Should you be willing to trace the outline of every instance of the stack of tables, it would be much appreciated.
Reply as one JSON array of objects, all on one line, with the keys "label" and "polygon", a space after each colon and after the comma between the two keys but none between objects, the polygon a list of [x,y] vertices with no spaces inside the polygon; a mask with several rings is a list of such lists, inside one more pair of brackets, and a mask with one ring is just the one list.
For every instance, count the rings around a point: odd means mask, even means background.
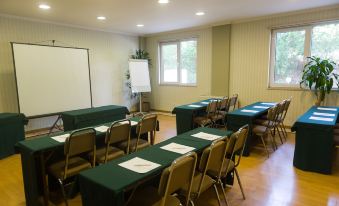
[{"label": "stack of tables", "polygon": [[0,116],[0,159],[4,158],[11,155],[15,153],[15,151],[14,147],[16,143],[20,141],[25,139],[24,124],[25,126],[28,122],[28,121],[25,116],[26,115],[15,113],[1,113]]},{"label": "stack of tables", "polygon": [[332,161],[333,153],[334,149],[333,132],[334,127],[339,120],[338,116],[339,112],[339,107],[319,107],[313,106],[295,122],[291,129],[291,130],[296,132],[296,138],[294,156],[293,165],[297,168],[307,171],[318,172],[318,173],[329,174],[331,173]]},{"label": "stack of tables", "polygon": [[[170,143],[176,143],[188,146],[193,147],[195,152],[202,152],[202,150],[210,145],[213,141],[197,138],[190,135],[202,132],[222,136],[228,136],[233,133],[230,131],[226,131],[209,128],[198,128],[182,134],[155,145],[131,154],[109,162],[106,164],[81,172],[79,176],[79,180],[82,203],[84,206],[97,205],[113,205],[117,206],[125,204],[124,194],[144,182],[160,175],[163,169],[169,166],[174,160],[183,155],[159,148]],[[161,165],[161,166],[146,173],[137,173],[117,165],[133,158],[138,157]]]}]

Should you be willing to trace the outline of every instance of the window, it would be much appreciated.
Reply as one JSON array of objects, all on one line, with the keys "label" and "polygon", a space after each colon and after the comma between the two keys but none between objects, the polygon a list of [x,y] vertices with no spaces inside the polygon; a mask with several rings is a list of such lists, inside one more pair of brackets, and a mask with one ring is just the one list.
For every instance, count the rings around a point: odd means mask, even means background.
[{"label": "window", "polygon": [[197,56],[197,39],[189,39],[187,40],[164,42],[160,43],[159,47],[160,55],[160,84],[190,85],[196,85],[196,78]]},{"label": "window", "polygon": [[272,31],[271,48],[270,70],[269,87],[299,87],[299,83],[307,56],[318,56],[322,58],[328,58],[337,63],[336,72],[337,74],[339,71],[338,67],[339,61],[339,22],[335,22],[333,23],[325,23],[312,25],[308,26],[283,29],[277,29]]}]

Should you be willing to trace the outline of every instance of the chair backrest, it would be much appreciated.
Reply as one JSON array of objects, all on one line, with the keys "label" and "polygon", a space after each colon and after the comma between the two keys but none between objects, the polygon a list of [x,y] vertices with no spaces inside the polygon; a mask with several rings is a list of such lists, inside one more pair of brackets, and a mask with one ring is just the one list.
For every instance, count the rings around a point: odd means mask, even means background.
[{"label": "chair backrest", "polygon": [[129,152],[130,137],[131,125],[131,121],[128,119],[125,119],[121,120],[113,122],[109,129],[107,130],[105,142],[106,144],[106,159],[107,157],[108,150],[110,145],[113,144],[125,141],[127,141],[127,147],[125,153],[128,154]]},{"label": "chair backrest", "polygon": [[270,108],[268,111],[267,118],[269,122],[268,123],[266,126],[269,128],[271,128],[273,125],[276,119],[277,109],[278,111],[279,107],[280,106],[276,105],[275,106]]},{"label": "chair backrest", "polygon": [[200,163],[199,161],[198,171],[202,173],[202,177],[199,184],[198,189],[198,197],[202,193],[203,185],[205,177],[209,170],[210,171],[217,171],[218,173],[217,178],[221,177],[222,167],[224,162],[224,158],[226,153],[227,139],[228,138],[224,137],[214,141],[209,147],[204,150],[201,156]]},{"label": "chair backrest", "polygon": [[291,96],[290,98],[285,100],[285,105],[283,114],[282,118],[282,122],[285,118],[290,105],[292,98]]},{"label": "chair backrest", "polygon": [[188,205],[195,169],[197,160],[197,156],[195,152],[191,152],[187,154],[178,158],[172,162],[171,166],[165,169],[162,173],[158,190],[158,194],[162,197],[160,206],[166,206],[166,201],[168,196],[182,188],[187,186],[187,194],[185,194],[186,198],[185,205]]},{"label": "chair backrest", "polygon": [[68,168],[69,158],[83,154],[93,152],[93,158],[91,161],[92,166],[96,165],[95,164],[95,159],[96,143],[95,138],[96,140],[96,133],[95,129],[91,128],[86,128],[78,130],[72,132],[68,138],[66,139],[64,147],[64,153],[66,157],[65,162],[65,167],[64,178],[68,177],[67,176],[67,172]]},{"label": "chair backrest", "polygon": [[157,115],[155,114],[147,114],[146,116],[145,114],[139,122],[137,126],[137,133],[141,135],[142,134],[147,133],[152,131],[156,131],[157,121]]},{"label": "chair backrest", "polygon": [[217,111],[219,103],[219,102],[220,101],[217,100],[209,102],[208,107],[207,105],[206,111],[207,115],[214,115]]},{"label": "chair backrest", "polygon": [[219,106],[219,110],[225,111],[227,109],[229,101],[229,98],[227,97],[225,97],[220,101]]},{"label": "chair backrest", "polygon": [[239,154],[238,157],[237,161],[235,165],[235,167],[239,165],[240,163],[241,158],[243,154],[244,149],[248,135],[249,127],[248,125],[244,125],[238,130],[239,132],[237,139],[236,143],[235,141],[234,152],[239,152],[237,151],[241,152],[236,154]]},{"label": "chair backrest", "polygon": [[237,103],[238,95],[239,94],[234,94],[229,100],[228,106],[228,110],[226,111],[233,111],[235,108]]}]

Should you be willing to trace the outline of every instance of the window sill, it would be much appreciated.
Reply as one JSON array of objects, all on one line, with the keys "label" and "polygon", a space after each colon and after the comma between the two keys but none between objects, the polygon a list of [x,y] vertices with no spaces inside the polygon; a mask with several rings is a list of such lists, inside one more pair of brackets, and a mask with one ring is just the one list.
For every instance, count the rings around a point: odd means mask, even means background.
[{"label": "window sill", "polygon": [[165,83],[161,83],[157,85],[161,86],[165,86],[180,87],[197,87],[197,85],[195,84],[175,84]]},{"label": "window sill", "polygon": [[[268,86],[267,89],[270,90],[278,90],[293,91],[312,91],[313,93],[313,90],[305,89],[307,88],[292,87],[288,87],[284,86],[286,87],[281,86],[283,87],[273,86],[275,87],[271,86]],[[332,88],[331,92],[332,91],[339,91],[339,89],[337,88]]]}]

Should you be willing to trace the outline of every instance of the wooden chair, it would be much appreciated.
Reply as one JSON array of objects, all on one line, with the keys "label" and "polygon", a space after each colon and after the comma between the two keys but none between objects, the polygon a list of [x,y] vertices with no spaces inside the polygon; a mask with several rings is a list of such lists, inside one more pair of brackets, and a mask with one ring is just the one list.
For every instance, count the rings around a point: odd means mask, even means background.
[{"label": "wooden chair", "polygon": [[[107,162],[120,157],[124,155],[129,153],[129,147],[130,138],[131,124],[130,120],[126,119],[124,120],[114,121],[108,130],[107,129],[105,141],[106,146],[102,148],[96,150],[96,162],[100,164],[107,163]],[[127,142],[127,146],[125,149],[125,151],[113,146],[121,142],[125,142],[126,141]]]},{"label": "wooden chair", "polygon": [[195,126],[196,125],[197,125],[201,127],[212,127],[214,124],[213,120],[212,120],[216,113],[218,105],[218,101],[211,101],[207,106],[206,110],[206,114],[203,116],[194,117],[193,121]]},{"label": "wooden chair", "polygon": [[268,157],[269,157],[269,153],[265,142],[264,137],[269,136],[271,137],[271,143],[274,151],[276,147],[275,140],[271,132],[274,127],[275,123],[276,113],[278,108],[276,105],[268,110],[267,119],[267,123],[263,124],[254,124],[251,132],[257,136],[259,136],[263,144]]},{"label": "wooden chair", "polygon": [[[66,140],[64,146],[64,151],[65,159],[61,161],[55,163],[49,166],[48,173],[56,178],[61,188],[62,194],[64,198],[65,204],[68,205],[67,197],[65,191],[64,184],[67,179],[75,176],[84,170],[91,168],[95,166],[96,148],[95,140],[96,136],[96,131],[92,128],[87,128],[83,129],[75,131],[74,130]],[[89,161],[79,156],[87,153],[87,157],[89,153],[92,153],[92,159]]]},{"label": "wooden chair", "polygon": [[[130,141],[125,141],[118,145],[119,148],[124,150],[125,151],[129,149],[129,153],[137,151],[138,149],[142,149],[154,144],[155,140],[156,131],[157,123],[157,115],[155,114],[148,114],[143,116],[141,120],[139,121],[136,129],[137,137],[135,138],[130,138]],[[149,135],[149,140],[142,139],[141,136],[144,135]]]},{"label": "wooden chair", "polygon": [[[178,158],[172,162],[171,166],[165,169],[162,173],[158,189],[152,187],[148,187],[137,190],[132,197],[127,205],[132,206],[151,206],[149,205],[158,206],[176,206],[183,205],[188,206],[192,186],[193,178],[194,173],[196,165],[197,157],[196,153],[191,152],[187,154]],[[179,199],[172,195],[176,192],[184,186],[186,190],[185,197],[185,202],[181,203]]]}]

